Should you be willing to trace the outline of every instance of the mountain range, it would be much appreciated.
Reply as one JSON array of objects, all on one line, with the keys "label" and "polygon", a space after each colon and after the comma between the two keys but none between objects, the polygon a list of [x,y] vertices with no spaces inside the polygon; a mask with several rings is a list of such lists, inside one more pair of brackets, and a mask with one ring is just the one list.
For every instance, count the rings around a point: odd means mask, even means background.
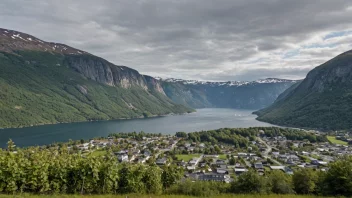
[{"label": "mountain range", "polygon": [[329,130],[352,129],[352,51],[347,51],[328,61],[309,72],[304,80],[295,84],[280,95],[272,105],[254,113],[259,114],[258,120],[286,126],[314,128]]},{"label": "mountain range", "polygon": [[216,82],[177,79],[170,78],[172,79],[160,79],[161,85],[166,95],[175,102],[193,108],[207,108],[211,107],[216,108],[227,108],[250,109],[258,109],[266,107],[272,104],[278,96],[292,85],[299,81],[270,78],[254,81],[238,81]]},{"label": "mountain range", "polygon": [[141,74],[137,71],[129,67],[113,64],[108,61],[84,51],[59,43],[47,42],[28,34],[12,30],[0,29],[0,128],[18,127],[69,122],[120,119],[140,118],[175,113],[186,113],[193,112],[195,108],[215,107],[257,109],[265,107],[273,103],[277,96],[297,81],[275,79],[267,79],[250,82],[210,82],[155,78]]}]

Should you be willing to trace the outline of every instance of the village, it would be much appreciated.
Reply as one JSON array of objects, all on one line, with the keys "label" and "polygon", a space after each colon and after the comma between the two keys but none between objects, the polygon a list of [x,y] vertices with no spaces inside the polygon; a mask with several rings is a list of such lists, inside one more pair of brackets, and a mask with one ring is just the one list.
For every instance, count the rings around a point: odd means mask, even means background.
[{"label": "village", "polygon": [[113,137],[94,139],[84,143],[72,146],[69,148],[75,151],[80,152],[86,155],[107,155],[109,149],[113,152],[120,163],[131,163],[154,164],[161,166],[176,166],[184,170],[184,177],[193,180],[231,182],[236,175],[239,175],[251,169],[255,170],[260,175],[264,175],[273,170],[280,170],[287,174],[293,174],[294,170],[301,168],[309,168],[324,171],[328,170],[328,164],[343,155],[352,155],[352,146],[349,146],[348,141],[343,141],[340,139],[349,139],[351,134],[336,134],[336,136],[327,136],[329,141],[312,143],[306,140],[289,140],[284,136],[278,136],[272,137],[266,136],[265,131],[260,131],[260,134],[245,148],[238,149],[229,144],[221,144],[213,145],[206,142],[194,142],[185,140],[184,138],[170,135],[160,135],[137,137],[133,136],[119,137]]}]

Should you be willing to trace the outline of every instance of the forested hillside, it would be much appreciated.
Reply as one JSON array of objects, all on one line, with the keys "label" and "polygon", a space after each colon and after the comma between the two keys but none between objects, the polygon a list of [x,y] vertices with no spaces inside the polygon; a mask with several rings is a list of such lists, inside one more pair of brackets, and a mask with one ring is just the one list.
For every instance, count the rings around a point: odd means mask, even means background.
[{"label": "forested hillside", "polygon": [[66,122],[137,118],[162,115],[173,113],[184,113],[193,111],[192,109],[176,104],[166,97],[157,80],[141,75],[137,71],[124,66],[117,66],[103,59],[82,51],[61,44],[44,42],[32,36],[14,31],[0,29],[0,73],[0,128],[19,127]]},{"label": "forested hillside", "polygon": [[264,121],[280,125],[288,126],[314,128],[329,130],[352,129],[352,123],[351,119],[352,113],[352,51],[348,51],[340,55],[313,69],[301,83],[295,85],[281,95],[279,97],[274,104],[255,113],[259,115],[258,120]]}]

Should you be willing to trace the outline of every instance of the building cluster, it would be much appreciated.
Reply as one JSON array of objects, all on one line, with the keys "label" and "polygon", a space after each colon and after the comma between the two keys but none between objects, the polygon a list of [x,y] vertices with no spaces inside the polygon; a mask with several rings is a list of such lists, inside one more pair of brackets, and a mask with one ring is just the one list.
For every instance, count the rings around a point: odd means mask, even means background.
[{"label": "building cluster", "polygon": [[112,138],[95,140],[75,146],[77,149],[87,153],[103,151],[112,148],[119,162],[132,163],[154,163],[160,166],[166,166],[173,165],[184,169],[185,177],[192,180],[231,182],[235,175],[240,175],[252,169],[256,171],[259,175],[264,175],[271,171],[277,170],[282,171],[287,174],[293,174],[294,170],[300,168],[311,168],[324,171],[328,169],[328,164],[336,160],[339,156],[352,154],[352,147],[347,145],[338,145],[327,142],[319,143],[312,143],[306,140],[298,141],[289,140],[285,137],[281,136],[273,137],[266,137],[263,132],[255,141],[251,141],[249,146],[244,149],[237,149],[232,145],[228,145],[224,144],[214,145],[204,142],[189,142],[174,136],[167,136],[145,137],[137,140],[131,137],[125,138]]}]

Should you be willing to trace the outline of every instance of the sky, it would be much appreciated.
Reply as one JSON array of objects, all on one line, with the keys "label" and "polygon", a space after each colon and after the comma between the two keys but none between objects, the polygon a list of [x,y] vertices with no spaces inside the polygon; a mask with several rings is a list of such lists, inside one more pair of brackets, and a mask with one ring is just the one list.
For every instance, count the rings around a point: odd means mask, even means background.
[{"label": "sky", "polygon": [[136,69],[141,73],[157,77],[218,81],[247,81],[268,78],[302,79],[312,69],[339,54],[352,49],[352,0],[346,0],[163,0],[10,0],[0,0],[0,27],[15,30],[30,34],[46,41],[63,43],[104,58],[117,65],[123,65]]}]

